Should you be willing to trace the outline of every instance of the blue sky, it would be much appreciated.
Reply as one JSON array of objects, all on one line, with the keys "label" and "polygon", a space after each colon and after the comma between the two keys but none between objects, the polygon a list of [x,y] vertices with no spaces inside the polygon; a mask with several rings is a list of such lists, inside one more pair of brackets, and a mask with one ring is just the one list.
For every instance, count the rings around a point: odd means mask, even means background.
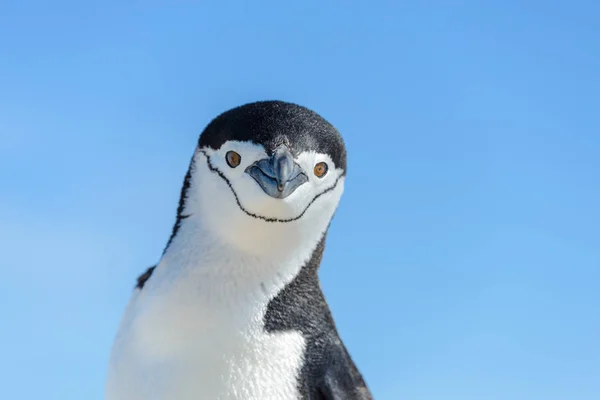
[{"label": "blue sky", "polygon": [[588,400],[600,398],[600,61],[600,5],[593,1],[551,1],[275,2],[122,2],[8,1],[0,3],[0,310],[4,321],[0,330],[0,399],[102,399],[108,350],[136,276],[158,259],[172,227],[180,186],[199,133],[214,115],[234,106],[258,99],[281,99],[308,105],[333,122],[345,136],[349,153],[348,187],[331,230],[320,276],[343,338],[377,399],[452,400]]}]

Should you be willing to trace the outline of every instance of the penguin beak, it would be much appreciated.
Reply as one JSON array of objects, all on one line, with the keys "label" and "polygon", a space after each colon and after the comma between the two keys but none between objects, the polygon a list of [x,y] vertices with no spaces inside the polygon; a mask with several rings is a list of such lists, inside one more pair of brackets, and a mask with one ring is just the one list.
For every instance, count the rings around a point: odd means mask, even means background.
[{"label": "penguin beak", "polygon": [[274,198],[283,199],[287,197],[303,184],[307,182],[308,178],[300,166],[295,162],[291,153],[285,148],[280,148],[269,158],[262,159],[258,161],[246,168],[245,172],[251,176],[259,185],[265,193]]}]

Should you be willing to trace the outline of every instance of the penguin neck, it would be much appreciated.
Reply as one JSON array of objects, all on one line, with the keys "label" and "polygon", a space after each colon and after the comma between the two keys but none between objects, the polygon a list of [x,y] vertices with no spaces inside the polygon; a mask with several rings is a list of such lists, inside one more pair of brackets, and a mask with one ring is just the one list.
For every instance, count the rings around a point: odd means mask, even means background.
[{"label": "penguin neck", "polygon": [[[267,244],[258,251],[249,251],[226,240],[202,219],[193,215],[180,221],[177,233],[172,239],[160,261],[158,271],[169,282],[185,282],[185,287],[194,287],[198,297],[205,297],[212,302],[220,298],[226,302],[245,301],[252,297],[254,302],[258,296],[265,305],[271,299],[303,269],[315,251],[322,252],[322,248],[319,244],[324,240],[327,229],[312,235],[294,235],[288,232],[292,239],[296,239],[293,245],[282,239],[271,246]],[[264,240],[268,240],[279,234],[284,234],[295,227],[275,227],[266,225],[261,233],[252,233],[251,239],[261,241],[260,234],[266,234]],[[316,273],[316,268],[311,268],[310,273]],[[276,228],[274,232],[268,229]]]}]

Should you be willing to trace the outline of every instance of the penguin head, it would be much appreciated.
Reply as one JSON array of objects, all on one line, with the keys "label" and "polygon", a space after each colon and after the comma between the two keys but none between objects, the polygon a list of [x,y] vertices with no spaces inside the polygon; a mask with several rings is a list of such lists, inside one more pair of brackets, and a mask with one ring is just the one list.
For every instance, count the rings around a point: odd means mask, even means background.
[{"label": "penguin head", "polygon": [[189,186],[182,195],[181,216],[202,218],[205,226],[231,245],[253,252],[272,251],[278,246],[283,249],[308,238],[320,237],[326,230],[342,195],[346,170],[346,152],[344,142],[336,129],[317,113],[299,105],[277,101],[264,101],[244,105],[225,112],[213,120],[201,134],[188,174]]}]

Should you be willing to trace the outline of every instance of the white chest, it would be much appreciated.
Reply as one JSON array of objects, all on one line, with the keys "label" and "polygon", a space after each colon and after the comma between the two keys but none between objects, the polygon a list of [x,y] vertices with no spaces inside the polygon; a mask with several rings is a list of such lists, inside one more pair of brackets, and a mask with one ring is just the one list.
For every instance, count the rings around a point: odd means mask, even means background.
[{"label": "white chest", "polygon": [[301,368],[305,343],[300,332],[268,333],[263,329],[263,318],[268,302],[284,284],[279,273],[277,279],[261,279],[260,273],[246,274],[241,271],[233,271],[237,279],[231,277],[233,267],[192,270],[160,265],[144,289],[133,297],[125,314],[113,348],[107,386],[106,400],[192,400],[293,400],[298,398],[297,378]]}]

